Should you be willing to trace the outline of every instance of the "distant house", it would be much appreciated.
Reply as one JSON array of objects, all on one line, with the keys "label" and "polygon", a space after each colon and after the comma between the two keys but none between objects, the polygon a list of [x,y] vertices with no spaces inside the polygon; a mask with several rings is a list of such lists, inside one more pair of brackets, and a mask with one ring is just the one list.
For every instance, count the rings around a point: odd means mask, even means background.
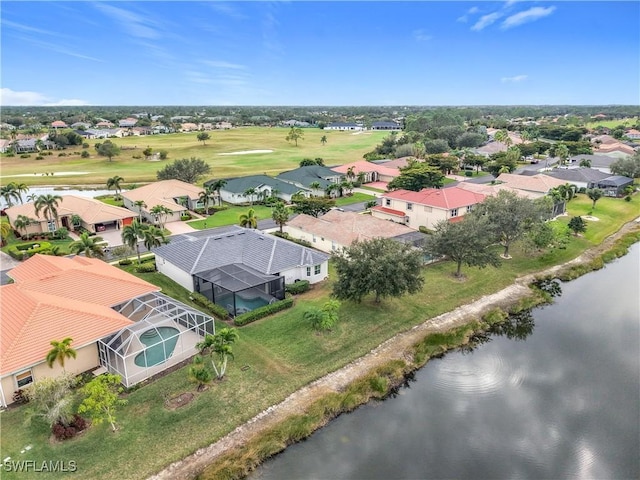
[{"label": "distant house", "polygon": [[[302,167],[279,174],[276,178],[282,181],[292,184],[299,188],[309,190],[316,196],[324,196],[326,188],[333,184],[340,184],[344,176],[326,167],[318,165],[311,165]],[[321,188],[311,189],[311,185],[317,182]]]},{"label": "distant house", "polygon": [[[75,230],[79,227],[83,227],[90,232],[97,233],[107,230],[116,230],[130,224],[136,215],[127,209],[107,204],[92,198],[73,195],[62,195],[57,208],[58,216],[58,221],[46,219],[42,210],[36,215],[34,201],[9,207],[5,211],[11,225],[15,228],[15,222],[20,214],[32,220],[25,230],[17,231],[21,234],[28,234],[48,232],[52,232],[61,227],[66,228],[71,231]],[[80,216],[80,223],[73,224],[74,215]]]},{"label": "distant house", "polygon": [[109,129],[97,128],[95,129],[89,129],[85,130],[86,133],[93,135],[93,138],[100,139],[114,138],[115,137],[120,138],[124,136],[124,131],[120,128],[111,128]]},{"label": "distant house", "polygon": [[230,129],[234,126],[229,122],[221,121],[223,122],[218,122],[215,124],[215,128],[218,129],[225,130]]},{"label": "distant house", "polygon": [[198,124],[192,123],[183,123],[181,126],[181,131],[184,132],[188,132],[195,131],[199,130]]},{"label": "distant house", "polygon": [[[169,180],[158,181],[132,190],[129,190],[121,194],[125,207],[131,211],[142,215],[149,223],[158,223],[159,219],[150,211],[154,206],[159,205],[166,207],[172,212],[165,217],[164,222],[168,223],[181,220],[181,216],[191,210],[205,206],[200,202],[199,197],[203,189],[194,185],[178,180],[173,179]],[[135,202],[142,202],[142,206],[138,207]]]},{"label": "distant house", "polygon": [[104,120],[97,123],[96,123],[95,127],[99,129],[105,129],[103,128],[109,129],[114,127],[114,125],[113,123],[109,121]]},{"label": "distant house", "polygon": [[536,174],[532,176],[512,174],[503,173],[497,177],[496,182],[503,183],[514,189],[529,192],[538,198],[542,197],[548,193],[554,188],[558,187],[568,182],[560,180],[544,174]]},{"label": "distant house", "polygon": [[496,141],[491,141],[486,144],[482,146],[477,148],[474,150],[476,154],[488,157],[493,154],[507,151],[508,147],[504,144]]},{"label": "distant house", "polygon": [[68,125],[63,121],[59,120],[51,123],[51,127],[55,129],[62,128],[68,128]]},{"label": "distant house", "polygon": [[391,121],[375,121],[377,122],[373,122],[371,126],[371,130],[389,130],[393,131],[397,130],[401,130],[402,128],[398,123]]},{"label": "distant house", "polygon": [[125,386],[131,386],[185,360],[197,353],[195,346],[207,333],[214,333],[213,319],[206,315],[159,293],[160,288],[99,260],[80,256],[70,257],[56,257],[37,254],[7,273],[14,283],[0,287],[3,307],[0,311],[2,334],[0,345],[0,404],[4,406],[13,403],[13,393],[43,379],[60,375],[64,370],[56,361],[50,368],[44,359],[51,348],[51,341],[71,337],[76,356],[65,361],[65,370],[75,375],[98,368],[97,372],[106,371],[120,375]]},{"label": "distant house", "polygon": [[86,122],[76,122],[72,124],[71,123],[71,128],[76,129],[81,129],[79,128],[86,129],[91,127],[91,124]]},{"label": "distant house", "polygon": [[[287,182],[265,175],[253,175],[248,176],[225,179],[226,183],[220,191],[221,200],[231,204],[242,204],[256,201],[261,198],[274,196],[281,199],[286,202],[291,202],[292,196],[301,191],[306,195],[310,194],[310,191]],[[254,189],[255,193],[251,198],[244,194],[250,189]],[[205,186],[209,185],[216,180],[212,180],[204,183]]]},{"label": "distant house", "polygon": [[604,191],[605,196],[610,197],[619,197],[625,195],[625,189],[634,184],[634,180],[631,178],[623,176],[610,176],[601,180],[591,182],[588,186],[588,188],[598,188]]},{"label": "distant house", "polygon": [[589,185],[604,179],[610,177],[610,174],[602,172],[596,169],[581,167],[576,168],[555,168],[549,171],[544,172],[543,174],[574,185],[578,188],[588,188]]},{"label": "distant house", "polygon": [[639,131],[635,129],[629,129],[625,134],[626,137],[633,140],[640,139],[640,131]]},{"label": "distant house", "polygon": [[0,139],[0,153],[6,153],[9,149],[11,146],[13,142],[12,140],[4,139]]},{"label": "distant house", "polygon": [[610,168],[611,164],[617,160],[616,158],[611,156],[605,155],[599,155],[581,154],[570,157],[569,161],[573,164],[579,165],[584,159],[589,162],[592,168],[600,171],[606,173],[610,173]]},{"label": "distant house", "polygon": [[304,214],[299,214],[284,226],[284,230],[294,238],[300,239],[310,242],[314,248],[329,253],[339,251],[344,247],[349,247],[354,241],[365,241],[377,238],[394,238],[415,232],[407,226],[374,217],[353,212],[341,211],[336,209],[330,211],[318,218]]},{"label": "distant house", "polygon": [[143,126],[145,127],[132,127],[131,131],[133,135],[138,136],[151,135],[153,132],[152,128],[147,126]]},{"label": "distant house", "polygon": [[121,128],[130,128],[134,127],[137,123],[139,119],[130,117],[125,119],[119,120],[118,125]]},{"label": "distant house", "polygon": [[398,190],[382,194],[382,205],[376,206],[371,209],[372,215],[377,218],[404,224],[416,230],[422,225],[428,229],[434,229],[437,223],[441,221],[458,221],[466,214],[470,212],[476,204],[480,203],[485,199],[485,195],[456,187],[439,189],[424,189],[418,192],[406,190]]},{"label": "distant house", "polygon": [[350,131],[360,131],[364,130],[364,126],[362,124],[351,122],[333,122],[324,127],[325,130]]},{"label": "distant house", "polygon": [[153,249],[158,270],[190,291],[198,292],[213,302],[224,307],[232,315],[237,315],[285,298],[284,283],[292,283],[297,280],[306,280],[315,284],[328,276],[328,255],[269,234],[236,226],[229,226],[174,236],[169,244]]},{"label": "distant house", "polygon": [[301,121],[292,119],[287,121],[282,122],[283,127],[284,126],[291,127],[291,126],[296,127],[305,128],[310,126],[310,123],[305,121]]}]

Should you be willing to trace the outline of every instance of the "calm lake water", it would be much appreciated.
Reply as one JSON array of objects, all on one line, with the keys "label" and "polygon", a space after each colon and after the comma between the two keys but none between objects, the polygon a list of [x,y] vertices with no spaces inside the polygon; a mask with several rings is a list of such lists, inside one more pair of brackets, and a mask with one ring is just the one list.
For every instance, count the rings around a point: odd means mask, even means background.
[{"label": "calm lake water", "polygon": [[441,359],[429,362],[395,398],[370,404],[337,419],[302,443],[295,445],[262,466],[249,478],[255,479],[519,479],[640,479],[640,249],[637,243],[627,255],[603,269],[562,285],[563,294],[554,304],[533,310],[532,317],[523,319],[515,333],[519,340],[496,335],[470,353],[452,352]]}]

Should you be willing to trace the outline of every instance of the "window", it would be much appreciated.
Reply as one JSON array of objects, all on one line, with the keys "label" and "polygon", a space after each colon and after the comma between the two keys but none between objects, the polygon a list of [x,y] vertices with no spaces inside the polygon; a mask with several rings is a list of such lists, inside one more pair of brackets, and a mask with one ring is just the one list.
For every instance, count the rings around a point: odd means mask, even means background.
[{"label": "window", "polygon": [[321,272],[321,265],[315,265],[314,268],[314,273],[315,275],[319,275]]},{"label": "window", "polygon": [[407,210],[412,210],[413,208],[413,204],[411,203],[407,203],[407,207],[406,205]]},{"label": "window", "polygon": [[311,267],[306,267],[306,274],[307,276],[311,276]]},{"label": "window", "polygon": [[332,241],[332,250],[336,250],[337,248],[335,241]]},{"label": "window", "polygon": [[385,206],[389,207],[390,205],[391,207],[391,200],[389,199],[385,199]]},{"label": "window", "polygon": [[467,213],[471,212],[473,207],[472,205],[468,206],[467,207]]},{"label": "window", "polygon": [[53,232],[57,229],[56,228],[55,220],[49,220],[48,223],[48,228],[49,232]]},{"label": "window", "polygon": [[313,234],[312,239],[313,243],[316,243],[316,236],[314,235]]},{"label": "window", "polygon": [[451,212],[451,217],[457,217],[458,215],[458,209],[456,208],[457,209],[452,209]]},{"label": "window", "polygon": [[21,373],[15,376],[18,388],[22,388],[32,383],[33,381],[32,373],[31,369]]}]

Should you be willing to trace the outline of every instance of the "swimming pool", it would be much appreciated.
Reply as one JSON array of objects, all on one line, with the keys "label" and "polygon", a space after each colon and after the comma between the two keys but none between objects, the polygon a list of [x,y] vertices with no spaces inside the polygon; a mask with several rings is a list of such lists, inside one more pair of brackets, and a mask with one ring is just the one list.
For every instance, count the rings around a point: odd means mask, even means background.
[{"label": "swimming pool", "polygon": [[149,367],[163,363],[171,356],[179,338],[179,330],[175,328],[163,326],[145,331],[139,337],[140,341],[149,348],[135,356],[134,362],[137,366],[144,367]]}]

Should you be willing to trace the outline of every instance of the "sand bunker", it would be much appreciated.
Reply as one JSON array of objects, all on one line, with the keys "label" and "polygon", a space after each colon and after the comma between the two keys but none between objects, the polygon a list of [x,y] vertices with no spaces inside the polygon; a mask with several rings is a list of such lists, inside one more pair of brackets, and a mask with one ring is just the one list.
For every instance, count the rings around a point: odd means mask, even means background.
[{"label": "sand bunker", "polygon": [[247,150],[245,151],[230,152],[222,153],[217,154],[221,156],[236,155],[259,154],[264,153],[273,153],[273,150]]},{"label": "sand bunker", "polygon": [[24,174],[8,175],[2,176],[7,178],[10,177],[30,177],[53,176],[64,176],[83,175],[87,175],[93,172],[46,172],[44,173],[36,173]]}]

